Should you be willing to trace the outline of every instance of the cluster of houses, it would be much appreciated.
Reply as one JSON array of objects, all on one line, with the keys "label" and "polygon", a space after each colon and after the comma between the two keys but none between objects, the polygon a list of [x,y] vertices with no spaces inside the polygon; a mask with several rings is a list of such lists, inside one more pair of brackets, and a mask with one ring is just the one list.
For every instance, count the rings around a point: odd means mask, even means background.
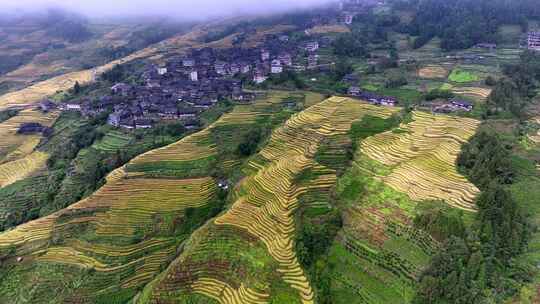
[{"label": "cluster of houses", "polygon": [[529,50],[540,51],[540,32],[538,31],[533,31],[529,32],[527,40],[527,47]]},{"label": "cluster of houses", "polygon": [[463,100],[453,99],[453,100],[442,102],[433,102],[428,105],[432,112],[438,113],[442,113],[465,112],[469,112],[473,110],[473,103]]},{"label": "cluster of houses", "polygon": [[[197,126],[200,113],[216,104],[221,98],[243,103],[255,100],[255,94],[243,90],[243,81],[250,80],[257,84],[263,83],[273,74],[280,74],[287,70],[300,71],[317,67],[318,58],[316,53],[320,46],[319,42],[315,40],[298,43],[291,43],[287,35],[269,36],[260,48],[241,48],[219,49],[207,48],[191,50],[184,56],[172,58],[162,65],[148,65],[141,74],[137,85],[125,83],[117,83],[110,88],[110,93],[97,99],[84,98],[59,104],[59,109],[66,111],[76,111],[87,117],[93,117],[109,111],[108,124],[125,129],[146,129],[161,121],[181,120],[188,129]],[[46,100],[39,104],[43,111],[56,107],[56,104]]]},{"label": "cluster of houses", "polygon": [[[109,125],[126,129],[147,129],[162,121],[181,121],[188,129],[198,125],[198,120],[201,112],[213,106],[221,99],[227,99],[239,102],[250,102],[255,98],[255,94],[243,90],[243,84],[247,81],[261,85],[273,75],[278,75],[287,71],[301,72],[313,70],[324,71],[332,68],[332,63],[322,63],[318,54],[319,49],[331,45],[333,36],[318,37],[307,34],[303,39],[293,38],[285,34],[276,34],[266,35],[264,42],[256,48],[244,48],[236,47],[223,49],[205,48],[191,50],[181,57],[168,58],[166,62],[160,65],[152,64],[145,67],[136,84],[124,83],[116,83],[110,89],[110,93],[98,98],[83,98],[62,103],[58,105],[46,100],[40,103],[40,108],[45,112],[57,107],[64,111],[76,111],[87,117],[94,117],[103,113],[109,113],[107,120]],[[380,4],[378,0],[344,0],[341,5],[341,22],[347,24],[351,24],[355,15],[360,14],[370,7]],[[356,87],[351,87],[348,94],[365,99],[375,104],[391,106],[397,104],[397,99],[361,91]],[[349,78],[351,85],[357,80]],[[326,21],[314,20],[317,24]]]},{"label": "cluster of houses", "polygon": [[[540,51],[540,31],[531,31],[527,34],[526,39],[525,39],[520,42],[520,47],[535,51]],[[476,45],[475,44],[475,48],[486,49],[490,51],[493,51],[497,49],[497,44],[493,43],[480,43]]]},{"label": "cluster of houses", "polygon": [[97,100],[83,99],[60,104],[60,109],[67,111],[79,111],[83,116],[93,117],[104,112],[110,112],[107,121],[110,125],[127,129],[143,129],[152,128],[155,123],[162,121],[181,121],[187,129],[197,127],[199,114],[213,106],[221,99],[228,98],[243,102],[249,102],[255,98],[255,94],[243,91],[241,81],[236,79],[210,78],[194,79],[191,73],[186,74],[181,70],[174,70],[164,73],[162,68],[153,66],[148,68],[141,76],[143,85],[132,85],[124,83],[118,83],[111,87],[110,94],[101,97]]},{"label": "cluster of houses", "polygon": [[[317,40],[306,41],[300,43],[291,41],[288,35],[268,35],[260,48],[241,48],[219,49],[205,48],[197,50],[193,50],[183,58],[178,59],[158,68],[158,74],[165,75],[175,72],[187,75],[189,80],[195,82],[206,79],[233,78],[239,78],[248,79],[257,84],[261,84],[273,74],[280,74],[287,70],[300,71],[317,68],[319,59],[317,52],[321,45]],[[233,99],[242,98],[242,96],[233,96]]]},{"label": "cluster of houses", "polygon": [[[472,111],[474,106],[472,102],[457,99],[453,99],[449,101],[439,102],[433,102],[420,106],[423,107],[436,113],[448,113],[459,112],[463,111],[468,112]],[[398,100],[394,97],[383,96],[370,92],[362,91],[359,87],[351,86],[348,90],[348,95],[353,96],[366,101],[370,103],[375,105],[386,106],[395,106],[398,104]]]},{"label": "cluster of houses", "polygon": [[398,100],[395,97],[383,96],[370,92],[362,91],[359,87],[351,86],[348,90],[348,95],[356,97],[364,100],[370,103],[375,105],[388,106],[395,106],[398,104]]}]

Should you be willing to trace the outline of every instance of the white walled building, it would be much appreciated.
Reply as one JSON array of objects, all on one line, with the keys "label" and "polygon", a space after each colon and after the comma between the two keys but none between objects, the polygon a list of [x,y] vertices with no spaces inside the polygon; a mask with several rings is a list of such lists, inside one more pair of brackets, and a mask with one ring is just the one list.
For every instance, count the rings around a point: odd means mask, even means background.
[{"label": "white walled building", "polygon": [[280,61],[276,59],[272,61],[271,68],[271,73],[274,74],[278,74],[283,72],[283,67]]},{"label": "white walled building", "polygon": [[529,32],[527,43],[528,49],[531,50],[540,51],[540,32]]},{"label": "white walled building", "polygon": [[198,73],[195,69],[194,71],[191,71],[190,74],[190,80],[193,81],[198,81]]}]

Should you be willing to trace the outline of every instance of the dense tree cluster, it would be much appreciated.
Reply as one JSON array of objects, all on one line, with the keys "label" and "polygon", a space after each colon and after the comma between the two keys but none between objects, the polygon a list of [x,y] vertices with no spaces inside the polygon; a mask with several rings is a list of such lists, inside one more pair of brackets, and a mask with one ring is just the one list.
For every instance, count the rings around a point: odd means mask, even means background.
[{"label": "dense tree cluster", "polygon": [[[351,26],[351,32],[339,35],[339,36],[332,44],[334,53],[338,56],[345,57],[365,57],[369,55],[370,45],[383,44],[388,42],[388,30],[399,26],[399,17],[393,14],[375,14],[371,11],[367,11],[362,14],[355,17]],[[388,47],[392,50],[392,45]],[[396,59],[391,56],[392,60]]]},{"label": "dense tree cluster", "polygon": [[81,42],[87,40],[93,35],[85,24],[79,21],[71,20],[66,20],[56,24],[48,29],[48,34],[54,37],[58,37],[69,42]]},{"label": "dense tree cluster", "polygon": [[418,37],[414,44],[417,49],[435,37],[439,37],[441,41],[441,47],[446,51],[468,48],[478,43],[489,42],[497,42],[500,38],[497,31],[500,25],[507,24],[520,24],[525,32],[527,28],[527,18],[538,14],[538,6],[535,1],[529,0],[508,1],[504,0],[413,0],[409,1],[396,1],[396,8],[412,10],[415,14],[411,23],[403,25],[402,30]]},{"label": "dense tree cluster", "polygon": [[151,25],[142,29],[137,30],[133,32],[126,38],[127,42],[125,45],[114,47],[116,46],[106,46],[96,50],[97,55],[108,60],[113,60],[124,57],[138,50],[169,38],[185,29],[187,25],[183,24],[178,24],[167,22],[163,22],[163,23]]},{"label": "dense tree cluster", "polygon": [[237,153],[242,156],[249,156],[255,153],[256,152],[259,145],[264,136],[263,132],[260,128],[256,128],[249,131],[238,146],[237,149]]},{"label": "dense tree cluster", "polygon": [[466,232],[466,227],[463,218],[463,211],[454,208],[448,207],[443,203],[439,201],[435,201],[431,202],[425,202],[417,207],[420,209],[414,219],[414,226],[419,229],[426,231],[436,239],[441,241],[445,241],[451,237],[464,237]]},{"label": "dense tree cluster", "polygon": [[298,74],[293,71],[287,70],[279,74],[275,74],[271,76],[268,80],[271,84],[275,85],[286,86],[293,88],[300,89],[305,89],[306,87],[306,83],[300,78]]},{"label": "dense tree cluster", "polygon": [[519,118],[524,118],[527,105],[531,102],[532,97],[536,96],[536,89],[538,88],[540,80],[540,54],[533,52],[526,52],[521,55],[520,64],[505,66],[504,71],[505,77],[503,77],[496,82],[493,90],[488,99],[488,114],[495,114],[501,111],[508,111]]},{"label": "dense tree cluster", "polygon": [[0,123],[5,121],[17,115],[19,111],[20,110],[11,109],[7,109],[9,110],[0,111]]},{"label": "dense tree cluster", "polygon": [[333,42],[332,46],[335,54],[339,56],[354,57],[364,57],[368,55],[367,42],[368,44],[367,38],[358,31],[354,31],[354,32],[342,34]]},{"label": "dense tree cluster", "polygon": [[425,95],[425,99],[429,101],[431,101],[437,99],[449,99],[454,97],[455,96],[453,92],[449,90],[437,89],[435,89],[430,91]]},{"label": "dense tree cluster", "polygon": [[342,220],[338,210],[334,209],[325,214],[314,217],[304,216],[297,220],[301,222],[295,245],[298,259],[303,268],[307,270],[317,292],[317,303],[326,304],[334,303],[330,292],[331,288],[331,278],[327,269],[329,266],[326,260],[326,255],[342,225]]},{"label": "dense tree cluster", "polygon": [[496,181],[501,184],[508,184],[512,183],[515,174],[511,166],[509,149],[505,146],[499,137],[487,131],[482,131],[473,137],[471,141],[463,146],[461,154],[458,157],[457,164],[465,173],[479,188],[484,189],[488,187],[492,181]]},{"label": "dense tree cluster", "polygon": [[386,88],[397,88],[408,84],[408,81],[406,75],[402,74],[394,74],[396,73],[389,75],[385,81],[385,84],[384,84]]},{"label": "dense tree cluster", "polygon": [[111,70],[104,72],[101,76],[102,80],[109,81],[107,82],[114,83],[119,82],[123,80],[126,76],[125,66],[121,65],[115,65]]}]

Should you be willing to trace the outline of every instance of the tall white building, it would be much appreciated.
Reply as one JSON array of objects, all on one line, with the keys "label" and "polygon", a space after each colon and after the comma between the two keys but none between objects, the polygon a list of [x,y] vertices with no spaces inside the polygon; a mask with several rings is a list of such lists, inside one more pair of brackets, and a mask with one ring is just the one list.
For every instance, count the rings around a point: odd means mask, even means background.
[{"label": "tall white building", "polygon": [[159,67],[158,69],[157,67],[157,72],[159,75],[163,75],[167,73],[167,71],[168,71],[166,67]]},{"label": "tall white building", "polygon": [[283,72],[283,67],[280,61],[276,59],[272,61],[271,68],[271,73],[274,74],[278,74]]},{"label": "tall white building", "polygon": [[195,70],[194,70],[190,72],[190,80],[193,81],[198,81],[198,72]]}]

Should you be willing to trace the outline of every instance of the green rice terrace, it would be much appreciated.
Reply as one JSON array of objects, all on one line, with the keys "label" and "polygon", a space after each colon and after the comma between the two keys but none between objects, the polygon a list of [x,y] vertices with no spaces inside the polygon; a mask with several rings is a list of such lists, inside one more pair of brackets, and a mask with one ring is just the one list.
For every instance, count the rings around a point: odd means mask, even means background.
[{"label": "green rice terrace", "polygon": [[448,78],[451,82],[462,83],[474,82],[479,80],[478,76],[471,72],[466,71],[458,69],[454,69],[451,73]]}]

